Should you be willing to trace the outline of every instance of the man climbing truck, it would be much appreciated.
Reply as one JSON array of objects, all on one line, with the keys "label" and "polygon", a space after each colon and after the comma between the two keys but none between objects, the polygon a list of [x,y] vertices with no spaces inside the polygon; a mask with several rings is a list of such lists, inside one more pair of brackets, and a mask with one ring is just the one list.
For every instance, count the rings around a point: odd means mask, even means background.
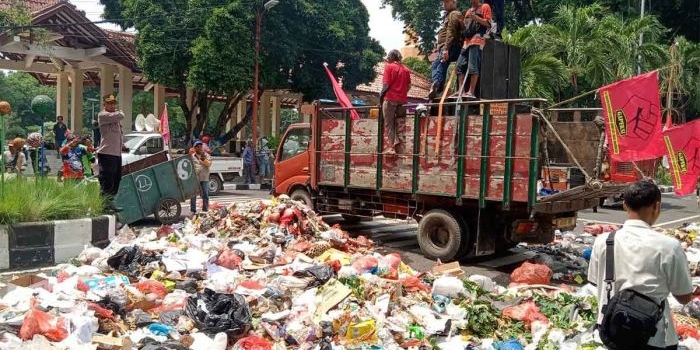
[{"label": "man climbing truck", "polygon": [[348,108],[324,108],[317,102],[310,114],[311,122],[289,126],[280,144],[275,167],[275,194],[289,194],[294,199],[302,201],[321,213],[339,213],[349,220],[379,215],[396,218],[415,218],[418,222],[418,243],[426,256],[447,261],[464,257],[487,255],[513,246],[519,242],[551,243],[556,229],[566,230],[575,227],[577,211],[596,206],[599,198],[620,190],[621,185],[590,181],[581,186],[544,197],[538,196],[538,183],[544,161],[541,150],[545,125],[537,108],[545,100],[537,99],[509,99],[463,102],[445,102],[437,114],[429,103],[430,111],[418,107],[415,114],[399,121],[398,129],[404,146],[396,150],[396,154],[382,154],[383,118],[370,119],[369,107],[356,109],[362,118],[352,120]]}]

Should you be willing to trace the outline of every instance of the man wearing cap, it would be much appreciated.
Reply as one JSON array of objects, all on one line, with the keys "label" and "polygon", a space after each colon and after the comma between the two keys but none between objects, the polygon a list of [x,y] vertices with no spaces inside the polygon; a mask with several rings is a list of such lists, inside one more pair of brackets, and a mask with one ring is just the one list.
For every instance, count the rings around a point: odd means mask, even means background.
[{"label": "man wearing cap", "polygon": [[97,153],[100,170],[99,179],[102,195],[108,197],[108,202],[107,209],[113,211],[118,211],[122,209],[117,207],[112,202],[118,191],[120,183],[122,170],[122,162],[123,134],[121,126],[121,122],[125,117],[121,111],[116,110],[116,104],[117,100],[113,94],[108,94],[103,97],[103,110],[98,115],[98,121],[101,137],[101,141]]},{"label": "man wearing cap", "polygon": [[407,95],[411,85],[411,77],[409,69],[402,64],[402,56],[398,50],[391,50],[387,56],[386,63],[383,75],[383,87],[379,97],[383,113],[384,123],[384,130],[387,136],[388,141],[388,145],[384,147],[384,153],[389,154],[396,154],[396,149],[394,148],[400,144],[400,140],[397,134],[397,118],[406,118],[406,109],[404,105],[407,101]]},{"label": "man wearing cap", "polygon": [[[209,154],[203,150],[204,143],[200,140],[196,140],[193,145],[194,151],[192,155],[195,173],[200,185],[200,195],[202,199],[202,212],[207,212],[208,210],[209,199],[208,192],[210,169],[212,163]],[[190,209],[194,215],[196,212],[196,194],[191,198]]]}]

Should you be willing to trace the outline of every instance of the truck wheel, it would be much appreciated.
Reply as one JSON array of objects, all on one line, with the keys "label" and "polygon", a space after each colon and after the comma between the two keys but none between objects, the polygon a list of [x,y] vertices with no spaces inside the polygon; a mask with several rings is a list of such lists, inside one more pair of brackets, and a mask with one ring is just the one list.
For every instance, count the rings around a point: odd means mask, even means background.
[{"label": "truck wheel", "polygon": [[223,188],[223,183],[219,177],[220,176],[214,175],[210,175],[209,180],[208,186],[209,194],[212,195],[216,195],[220,193],[218,192],[221,192]]},{"label": "truck wheel", "polygon": [[297,189],[291,193],[290,197],[292,200],[299,201],[307,205],[308,207],[313,209],[313,207],[311,197],[307,191],[303,189]]},{"label": "truck wheel", "polygon": [[473,243],[471,232],[467,218],[465,217],[466,213],[462,214],[455,212],[451,212],[457,220],[460,225],[461,229],[462,235],[461,245],[455,259],[459,259],[463,257],[470,252],[472,247]]},{"label": "truck wheel", "polygon": [[158,221],[162,224],[169,224],[174,222],[180,218],[181,212],[181,204],[176,199],[168,197],[160,199],[157,205],[155,210],[154,215]]},{"label": "truck wheel", "polygon": [[418,229],[418,243],[422,251],[427,257],[444,261],[449,261],[456,258],[462,246],[462,232],[460,224],[455,215],[444,210],[435,209],[428,212],[420,221]]}]

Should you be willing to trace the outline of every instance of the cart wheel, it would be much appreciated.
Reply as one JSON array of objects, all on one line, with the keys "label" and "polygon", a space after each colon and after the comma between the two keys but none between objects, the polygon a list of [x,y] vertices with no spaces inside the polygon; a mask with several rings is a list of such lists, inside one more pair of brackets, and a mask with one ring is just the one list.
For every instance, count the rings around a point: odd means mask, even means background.
[{"label": "cart wheel", "polygon": [[163,224],[169,224],[174,222],[180,217],[181,211],[181,204],[176,200],[172,198],[167,197],[161,199],[158,203],[154,214],[157,220]]}]

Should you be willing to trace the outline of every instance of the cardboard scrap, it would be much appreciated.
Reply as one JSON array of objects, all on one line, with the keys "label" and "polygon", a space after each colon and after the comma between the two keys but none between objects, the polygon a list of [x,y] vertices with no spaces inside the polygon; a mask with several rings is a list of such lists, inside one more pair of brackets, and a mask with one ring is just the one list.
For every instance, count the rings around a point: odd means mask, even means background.
[{"label": "cardboard scrap", "polygon": [[339,281],[335,279],[330,279],[321,289],[321,302],[316,312],[316,317],[321,316],[327,314],[328,312],[351,294],[351,290]]}]

